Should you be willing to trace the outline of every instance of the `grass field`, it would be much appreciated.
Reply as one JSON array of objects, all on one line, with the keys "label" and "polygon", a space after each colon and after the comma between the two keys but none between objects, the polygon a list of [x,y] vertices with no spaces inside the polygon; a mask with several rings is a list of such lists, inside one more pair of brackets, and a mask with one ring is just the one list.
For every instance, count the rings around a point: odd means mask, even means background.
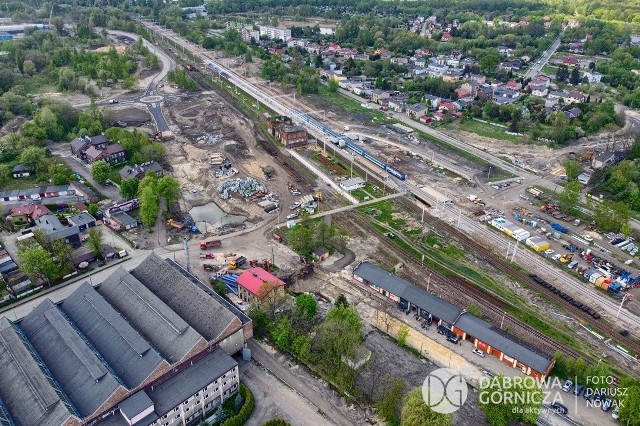
[{"label": "grass field", "polygon": [[477,135],[485,137],[513,142],[524,142],[525,138],[521,136],[510,135],[506,133],[507,129],[470,119],[458,123],[458,128],[461,130],[477,134]]},{"label": "grass field", "polygon": [[394,122],[394,121],[388,119],[382,111],[363,107],[360,103],[337,92],[330,92],[326,85],[320,84],[318,95],[333,107],[341,109],[352,114],[363,114],[369,116],[374,124],[382,124]]}]

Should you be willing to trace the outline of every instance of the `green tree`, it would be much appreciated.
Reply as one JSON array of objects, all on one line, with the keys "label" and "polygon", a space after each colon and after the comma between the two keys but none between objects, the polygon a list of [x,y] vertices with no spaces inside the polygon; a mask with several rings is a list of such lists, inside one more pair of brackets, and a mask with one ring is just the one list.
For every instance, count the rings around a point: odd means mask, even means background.
[{"label": "green tree", "polygon": [[68,184],[71,180],[73,173],[71,169],[67,165],[60,162],[55,161],[49,165],[47,172],[51,178],[54,185],[61,185]]},{"label": "green tree", "polygon": [[559,204],[559,208],[562,212],[570,214],[574,214],[577,210],[580,193],[582,187],[580,183],[576,181],[572,181],[567,183],[563,191],[559,193],[558,198]]},{"label": "green tree", "polygon": [[57,268],[50,253],[42,247],[36,244],[31,244],[18,251],[18,258],[22,272],[30,278],[34,284],[40,281],[44,282],[46,286],[50,285],[51,280],[57,276],[58,272]]},{"label": "green tree", "polygon": [[404,394],[404,390],[406,385],[404,380],[399,377],[387,376],[382,380],[381,389],[379,393],[379,399],[376,405],[377,410],[377,414],[389,424],[398,424],[400,417],[401,402]]},{"label": "green tree", "polygon": [[287,236],[287,238],[293,250],[301,256],[308,257],[315,248],[314,231],[311,226],[313,224],[308,219],[304,219],[295,226],[296,227],[291,228]]},{"label": "green tree", "polygon": [[419,387],[412,390],[405,398],[402,409],[401,418],[401,426],[429,425],[430,426],[451,426],[453,423],[453,416],[450,414],[443,414],[432,411],[425,402],[422,393],[422,388]]},{"label": "green tree", "polygon": [[157,186],[157,191],[159,196],[165,199],[168,205],[172,204],[178,200],[180,196],[180,186],[177,180],[170,176],[164,176],[158,179]]},{"label": "green tree", "polygon": [[91,168],[91,172],[93,179],[100,183],[105,183],[110,177],[111,173],[111,169],[109,165],[104,161],[100,160],[93,163]]},{"label": "green tree", "polygon": [[44,161],[47,154],[45,149],[41,147],[34,146],[30,146],[25,148],[20,155],[20,162],[28,166],[32,170],[39,170]]},{"label": "green tree", "polygon": [[621,425],[640,426],[640,416],[637,414],[640,413],[640,383],[637,379],[624,379],[620,387],[622,389],[627,389],[624,396],[623,395],[620,401],[619,412],[619,421]]},{"label": "green tree", "polygon": [[494,72],[500,62],[500,55],[498,51],[494,49],[488,49],[485,53],[480,59],[479,63],[481,70],[491,73]]},{"label": "green tree", "polygon": [[98,213],[99,209],[98,205],[95,203],[91,203],[87,206],[87,210],[89,214],[95,217]]},{"label": "green tree", "polygon": [[140,203],[140,219],[147,228],[152,229],[154,225],[159,212],[159,199],[153,186],[146,186],[140,193],[139,199]]},{"label": "green tree", "polygon": [[336,306],[349,307],[350,305],[348,301],[347,300],[345,295],[341,293],[337,298],[334,304]]},{"label": "green tree", "polygon": [[101,257],[103,241],[103,232],[99,229],[94,227],[90,229],[88,234],[87,245],[97,257]]},{"label": "green tree", "polygon": [[399,329],[397,333],[397,342],[400,346],[404,346],[406,343],[407,338],[409,334],[409,327],[405,324],[403,324]]},{"label": "green tree", "polygon": [[165,146],[159,143],[151,143],[143,146],[140,151],[141,162],[159,161],[163,158],[166,152]]},{"label": "green tree", "polygon": [[296,305],[296,311],[297,315],[303,318],[312,319],[316,316],[317,312],[317,302],[311,294],[302,294],[297,296],[295,301]]},{"label": "green tree", "polygon": [[49,251],[53,258],[55,264],[58,269],[58,272],[62,275],[69,273],[73,270],[72,248],[70,244],[66,243],[62,238],[51,243],[48,251]]},{"label": "green tree", "polygon": [[33,76],[37,71],[34,63],[30,60],[25,60],[23,64],[23,73],[29,76]]},{"label": "green tree", "polygon": [[120,194],[124,199],[129,200],[135,198],[138,192],[139,180],[135,178],[129,178],[120,183]]},{"label": "green tree", "polygon": [[569,80],[570,84],[574,85],[578,85],[579,84],[581,80],[580,73],[577,67],[573,67],[573,68],[570,74]]},{"label": "green tree", "polygon": [[501,375],[482,381],[479,396],[481,408],[486,414],[488,422],[493,426],[506,426],[512,422],[519,422],[535,424],[544,396],[539,384],[534,378],[528,376],[524,378],[522,382],[515,382],[512,377],[505,377]]},{"label": "green tree", "polygon": [[268,327],[269,323],[269,319],[266,312],[259,306],[255,304],[252,304],[247,313],[252,320],[254,337],[261,338],[266,334]]},{"label": "green tree", "polygon": [[630,208],[625,202],[614,202],[605,199],[599,202],[594,202],[591,209],[594,214],[594,220],[598,228],[599,229],[604,232],[619,231],[624,227],[629,225],[630,215]]},{"label": "green tree", "polygon": [[338,80],[334,79],[329,79],[327,83],[327,87],[328,91],[334,93],[338,92],[339,87],[339,83]]},{"label": "green tree", "polygon": [[293,330],[291,322],[288,316],[282,314],[277,321],[271,323],[269,330],[271,339],[276,345],[280,349],[284,351],[289,351],[291,347],[293,340]]},{"label": "green tree", "polygon": [[568,181],[572,181],[577,179],[577,178],[581,172],[581,167],[579,162],[575,160],[566,160],[562,163],[568,180]]}]

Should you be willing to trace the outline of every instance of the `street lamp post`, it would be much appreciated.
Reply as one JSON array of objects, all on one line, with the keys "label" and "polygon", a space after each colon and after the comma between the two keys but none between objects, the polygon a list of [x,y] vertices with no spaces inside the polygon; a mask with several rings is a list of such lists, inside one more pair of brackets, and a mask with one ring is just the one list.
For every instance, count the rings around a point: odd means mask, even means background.
[{"label": "street lamp post", "polygon": [[616,318],[618,318],[622,308],[624,302],[628,296],[628,293],[625,293],[623,298],[618,309],[616,316]]}]

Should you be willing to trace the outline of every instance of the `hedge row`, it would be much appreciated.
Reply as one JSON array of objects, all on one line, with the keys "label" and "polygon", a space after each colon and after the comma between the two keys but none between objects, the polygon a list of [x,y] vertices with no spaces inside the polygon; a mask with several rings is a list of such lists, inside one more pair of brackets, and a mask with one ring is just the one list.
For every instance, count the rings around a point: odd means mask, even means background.
[{"label": "hedge row", "polygon": [[240,384],[239,394],[244,398],[244,404],[240,410],[236,415],[225,420],[220,426],[243,426],[249,419],[254,409],[255,403],[254,398],[251,392],[247,386],[243,384]]},{"label": "hedge row", "polygon": [[291,426],[291,424],[286,421],[285,420],[280,418],[275,418],[277,419],[272,419],[263,424],[263,426]]}]

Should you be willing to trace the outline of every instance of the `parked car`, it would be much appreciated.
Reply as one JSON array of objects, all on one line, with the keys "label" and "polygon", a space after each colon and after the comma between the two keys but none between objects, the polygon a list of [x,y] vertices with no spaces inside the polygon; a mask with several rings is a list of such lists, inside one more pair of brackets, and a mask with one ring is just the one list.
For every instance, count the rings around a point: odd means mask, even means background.
[{"label": "parked car", "polygon": [[446,335],[447,334],[451,331],[446,327],[442,325],[439,325],[437,329],[438,334]]},{"label": "parked car", "polygon": [[460,339],[459,336],[455,335],[451,335],[447,336],[447,341],[451,342],[455,344],[457,344],[458,343]]},{"label": "parked car", "polygon": [[290,210],[295,210],[299,208],[300,208],[300,203],[298,202],[296,202],[290,206]]},{"label": "parked car", "polygon": [[563,256],[560,254],[555,254],[552,258],[552,260],[557,261]]},{"label": "parked car", "polygon": [[479,356],[484,358],[486,354],[485,353],[485,352],[477,348],[475,348],[471,351],[475,354]]},{"label": "parked car", "polygon": [[593,237],[592,237],[588,235],[583,235],[582,237],[585,241],[589,242],[593,242]]},{"label": "parked car", "polygon": [[601,409],[606,412],[609,411],[612,405],[612,400],[610,399],[606,399],[602,404]]},{"label": "parked car", "polygon": [[567,407],[560,403],[556,402],[555,402],[550,405],[551,409],[561,414],[566,414],[569,412],[568,411]]},{"label": "parked car", "polygon": [[286,216],[287,221],[288,220],[290,220],[298,218],[298,214],[297,213],[293,213]]},{"label": "parked car", "polygon": [[616,420],[619,418],[619,408],[617,405],[612,412],[612,417],[615,421]]},{"label": "parked car", "polygon": [[550,255],[554,254],[555,251],[552,249],[546,249],[544,253],[548,255]]},{"label": "parked car", "polygon": [[584,399],[589,400],[590,400],[594,393],[593,389],[589,388],[587,388],[584,390],[583,397]]},{"label": "parked car", "polygon": [[110,99],[109,102],[111,104],[115,104],[119,102],[117,99]]},{"label": "parked car", "polygon": [[573,389],[573,394],[579,397],[583,390],[583,386],[576,384],[574,390]]},{"label": "parked car", "polygon": [[568,392],[571,390],[573,386],[573,382],[570,380],[566,380],[563,385],[562,389],[564,392]]},{"label": "parked car", "polygon": [[521,194],[520,193],[520,198],[522,198],[524,200],[529,200],[529,197],[527,195]]}]

